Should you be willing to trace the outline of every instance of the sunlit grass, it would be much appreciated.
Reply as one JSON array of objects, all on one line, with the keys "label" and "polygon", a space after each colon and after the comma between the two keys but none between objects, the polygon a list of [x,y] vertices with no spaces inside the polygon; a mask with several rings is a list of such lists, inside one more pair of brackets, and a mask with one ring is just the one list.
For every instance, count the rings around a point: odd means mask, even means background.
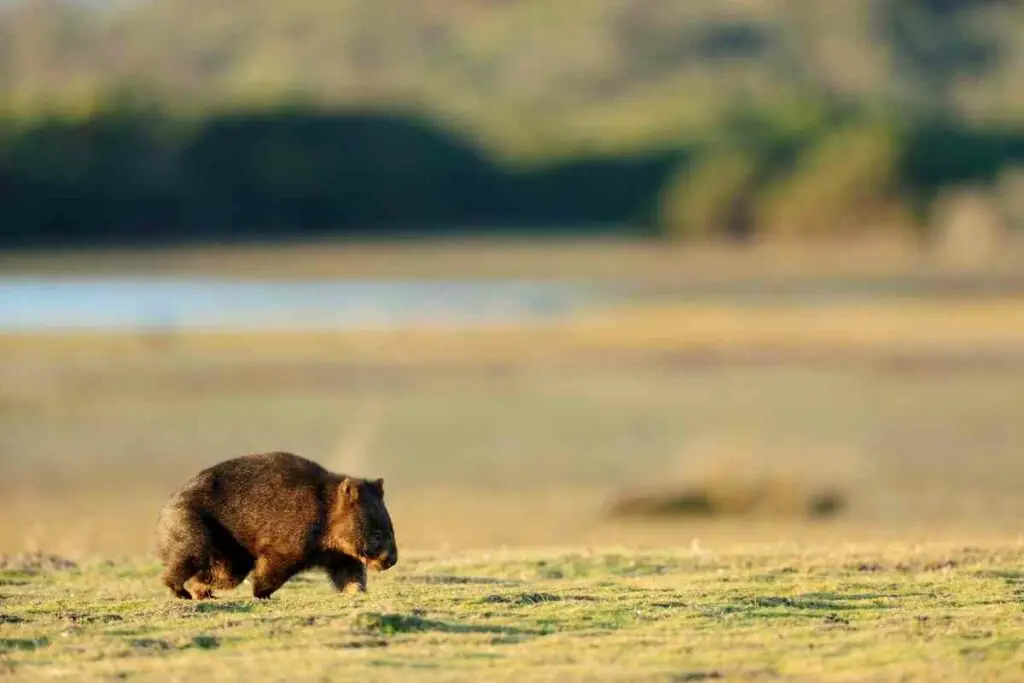
[{"label": "sunlit grass", "polygon": [[343,676],[365,680],[867,680],[1018,680],[1024,665],[1024,621],[1020,616],[1024,552],[1019,544],[974,545],[967,543],[947,546],[753,547],[635,552],[623,549],[411,555],[389,572],[372,576],[368,594],[357,596],[333,594],[324,576],[299,576],[267,602],[252,601],[245,585],[211,602],[175,602],[159,584],[156,564],[93,562],[71,570],[20,570],[14,565],[0,572],[2,666],[17,678],[127,679],[132,680],[209,679],[314,680]]}]

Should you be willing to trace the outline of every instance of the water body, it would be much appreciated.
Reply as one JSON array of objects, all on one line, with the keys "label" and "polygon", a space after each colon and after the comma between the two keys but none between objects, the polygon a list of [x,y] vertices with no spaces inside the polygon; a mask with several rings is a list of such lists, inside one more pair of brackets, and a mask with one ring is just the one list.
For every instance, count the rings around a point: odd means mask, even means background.
[{"label": "water body", "polygon": [[82,277],[70,278],[0,277],[0,331],[59,330],[63,329],[132,330],[206,329],[211,330],[279,329],[314,330],[419,325],[472,325],[549,320],[578,310],[626,301],[668,304],[693,303],[757,306],[775,304],[822,307],[852,300],[866,300],[917,294],[975,296],[1024,293],[1024,278],[1017,275],[1006,277],[910,277],[870,281],[709,283],[667,288],[510,280],[370,280],[284,281],[138,277]]},{"label": "water body", "polygon": [[425,323],[468,325],[547,318],[566,314],[596,294],[581,286],[511,281],[351,281],[287,282],[207,280],[194,278],[117,278],[62,279],[0,278],[0,330],[121,329],[187,329],[238,330],[262,328],[315,329],[397,326]]}]

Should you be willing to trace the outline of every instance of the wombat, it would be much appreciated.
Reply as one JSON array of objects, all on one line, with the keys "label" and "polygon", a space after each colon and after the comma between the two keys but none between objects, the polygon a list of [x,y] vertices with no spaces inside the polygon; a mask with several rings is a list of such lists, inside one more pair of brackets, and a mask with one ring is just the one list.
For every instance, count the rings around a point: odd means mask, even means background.
[{"label": "wombat", "polygon": [[157,548],[165,569],[162,580],[175,596],[184,599],[212,599],[214,589],[236,588],[251,573],[252,593],[256,599],[266,599],[297,573],[314,568],[325,569],[338,591],[366,591],[366,568],[384,572],[396,564],[398,556],[392,521],[384,502],[383,480],[355,478],[331,472],[311,460],[290,453],[277,452],[239,456],[202,470],[173,495],[160,512],[157,531]]}]

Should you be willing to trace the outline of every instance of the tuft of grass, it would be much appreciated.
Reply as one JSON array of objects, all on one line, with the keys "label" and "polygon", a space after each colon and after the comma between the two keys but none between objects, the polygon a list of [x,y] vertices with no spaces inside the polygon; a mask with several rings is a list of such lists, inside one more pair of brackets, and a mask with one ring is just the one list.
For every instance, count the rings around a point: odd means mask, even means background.
[{"label": "tuft of grass", "polygon": [[432,622],[413,614],[406,615],[400,614],[384,614],[377,612],[363,612],[355,615],[352,621],[353,626],[355,630],[371,633],[377,633],[392,635],[399,633],[420,632],[434,630],[444,630],[444,625],[439,622]]},{"label": "tuft of grass", "polygon": [[49,645],[49,639],[44,637],[37,638],[0,638],[0,653],[19,651],[33,651],[40,648],[43,648]]}]

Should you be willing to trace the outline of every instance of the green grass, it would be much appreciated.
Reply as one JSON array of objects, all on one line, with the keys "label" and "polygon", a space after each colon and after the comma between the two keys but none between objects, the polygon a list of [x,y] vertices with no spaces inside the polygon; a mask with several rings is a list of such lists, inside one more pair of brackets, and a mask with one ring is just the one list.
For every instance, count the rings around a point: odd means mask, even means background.
[{"label": "green grass", "polygon": [[373,575],[366,595],[339,595],[318,573],[298,576],[267,602],[253,601],[245,585],[210,602],[185,602],[172,599],[158,581],[159,568],[151,564],[94,563],[67,570],[0,571],[0,666],[15,679],[72,678],[76,680],[331,680],[342,677],[348,680],[1019,680],[1024,673],[1024,550],[1018,543],[974,548],[959,546],[733,547],[723,552],[664,550],[655,552],[601,551],[498,552],[407,557],[389,573]]}]

